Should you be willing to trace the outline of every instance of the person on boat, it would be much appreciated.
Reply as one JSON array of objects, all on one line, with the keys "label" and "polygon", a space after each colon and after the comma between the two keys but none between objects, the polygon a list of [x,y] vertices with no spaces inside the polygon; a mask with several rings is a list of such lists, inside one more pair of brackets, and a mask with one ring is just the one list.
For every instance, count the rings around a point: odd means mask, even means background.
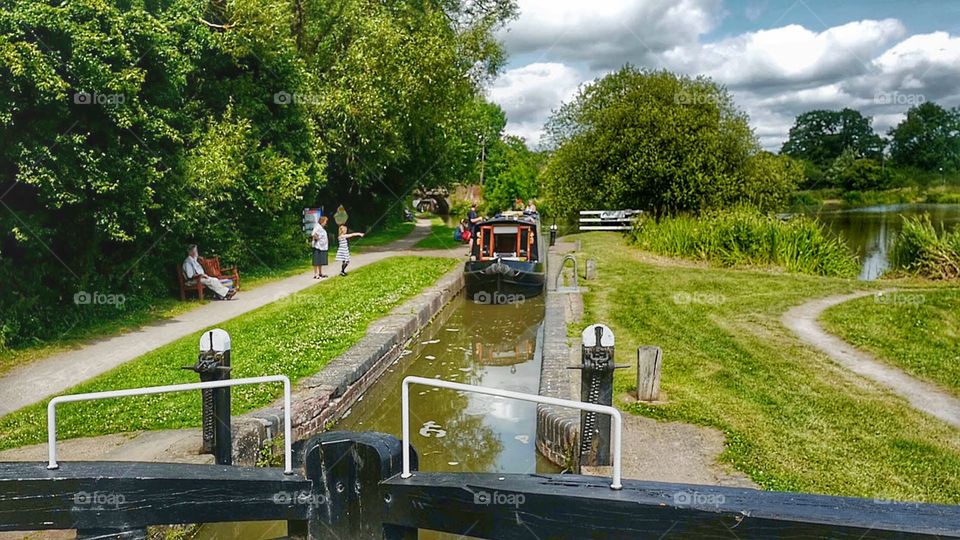
[{"label": "person on boat", "polygon": [[467,216],[468,227],[470,245],[471,253],[473,248],[473,244],[480,224],[484,219],[478,215],[476,203],[472,203]]},{"label": "person on boat", "polygon": [[523,199],[519,198],[515,200],[515,203],[514,210],[519,211],[523,211],[525,207],[525,205]]},{"label": "person on boat", "polygon": [[348,240],[355,237],[363,237],[364,233],[348,233],[346,225],[340,225],[338,231],[338,249],[334,260],[341,261],[342,264],[340,276],[347,276],[346,269],[350,261],[350,254]]},{"label": "person on boat", "polygon": [[529,204],[525,208],[524,212],[530,214],[536,214],[537,212],[537,208],[533,200],[530,200]]},{"label": "person on boat", "polygon": [[315,224],[311,234],[313,253],[313,257],[314,279],[322,279],[328,277],[322,273],[323,266],[328,264],[328,254],[329,244],[328,235],[324,227],[328,221],[327,216],[321,216]]},{"label": "person on boat", "polygon": [[182,265],[183,274],[186,280],[191,280],[196,279],[213,292],[217,300],[230,300],[236,295],[236,289],[227,287],[221,283],[219,279],[206,274],[202,266],[199,262],[198,246],[192,243],[187,250],[187,256]]}]

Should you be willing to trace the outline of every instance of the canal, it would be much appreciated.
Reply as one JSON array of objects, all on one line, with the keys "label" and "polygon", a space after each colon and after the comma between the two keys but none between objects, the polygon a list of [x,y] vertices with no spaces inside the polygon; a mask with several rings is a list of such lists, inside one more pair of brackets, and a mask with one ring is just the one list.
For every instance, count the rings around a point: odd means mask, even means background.
[{"label": "canal", "polygon": [[841,210],[821,209],[810,213],[832,231],[842,236],[853,252],[859,257],[861,263],[860,280],[875,280],[890,267],[890,260],[893,244],[903,225],[904,219],[926,214],[930,216],[932,225],[939,230],[953,230],[960,224],[960,205],[924,204],[896,204]]},{"label": "canal", "polygon": [[[340,430],[385,432],[401,438],[401,380],[412,375],[535,394],[539,391],[540,359],[537,352],[544,312],[543,296],[510,305],[480,305],[465,299],[462,294],[450,302],[418,336],[379,380],[346,414],[334,428]],[[411,441],[419,455],[419,469],[430,471],[529,473],[557,473],[559,469],[536,452],[536,404],[425,387],[411,386]],[[227,537],[248,540],[274,538],[285,535],[285,522],[270,523],[214,524],[203,526],[195,538],[212,540]],[[425,531],[420,533],[420,539],[459,538]]]}]

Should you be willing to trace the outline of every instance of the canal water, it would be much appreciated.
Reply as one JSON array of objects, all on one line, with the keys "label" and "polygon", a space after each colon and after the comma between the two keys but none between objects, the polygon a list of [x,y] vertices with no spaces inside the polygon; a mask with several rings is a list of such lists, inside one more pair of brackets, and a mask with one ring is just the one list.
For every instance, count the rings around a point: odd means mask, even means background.
[{"label": "canal water", "polygon": [[[413,375],[534,394],[538,392],[541,362],[537,353],[544,313],[543,297],[511,305],[480,305],[465,299],[462,294],[450,302],[334,428],[340,430],[385,432],[401,438],[401,382],[404,377]],[[530,473],[557,473],[559,469],[536,452],[536,404],[429,387],[410,386],[411,442],[418,452],[420,471]],[[244,524],[213,524],[202,527],[196,539],[239,538],[245,540],[276,538],[285,534],[285,522]],[[420,539],[464,538],[422,531]]]},{"label": "canal water", "polygon": [[897,204],[842,210],[834,210],[822,209],[808,214],[817,218],[830,230],[843,237],[848,245],[861,260],[860,280],[875,280],[890,267],[890,260],[893,244],[898,234],[902,229],[904,219],[925,214],[930,216],[932,224],[939,230],[952,230],[960,226],[960,205],[914,204]]}]

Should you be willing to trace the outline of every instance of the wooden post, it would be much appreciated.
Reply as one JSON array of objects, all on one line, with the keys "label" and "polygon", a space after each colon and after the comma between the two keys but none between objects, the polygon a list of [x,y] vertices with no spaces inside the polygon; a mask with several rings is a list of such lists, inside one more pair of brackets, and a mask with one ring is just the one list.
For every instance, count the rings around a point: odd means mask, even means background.
[{"label": "wooden post", "polygon": [[659,347],[651,346],[642,346],[638,348],[637,373],[637,392],[638,400],[650,402],[659,400],[660,383],[662,364],[662,351]]}]

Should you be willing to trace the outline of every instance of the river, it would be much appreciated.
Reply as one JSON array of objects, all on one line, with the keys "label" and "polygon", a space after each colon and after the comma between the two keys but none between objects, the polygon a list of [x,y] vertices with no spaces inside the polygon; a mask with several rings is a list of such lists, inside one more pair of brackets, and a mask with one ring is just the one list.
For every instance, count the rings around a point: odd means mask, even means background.
[{"label": "river", "polygon": [[875,280],[890,267],[890,259],[892,247],[897,235],[901,231],[904,219],[925,214],[930,215],[932,224],[939,230],[947,229],[951,230],[960,225],[960,205],[912,204],[896,204],[841,210],[821,209],[807,213],[822,222],[829,229],[835,233],[842,236],[853,252],[860,258],[861,263],[860,280]]}]

